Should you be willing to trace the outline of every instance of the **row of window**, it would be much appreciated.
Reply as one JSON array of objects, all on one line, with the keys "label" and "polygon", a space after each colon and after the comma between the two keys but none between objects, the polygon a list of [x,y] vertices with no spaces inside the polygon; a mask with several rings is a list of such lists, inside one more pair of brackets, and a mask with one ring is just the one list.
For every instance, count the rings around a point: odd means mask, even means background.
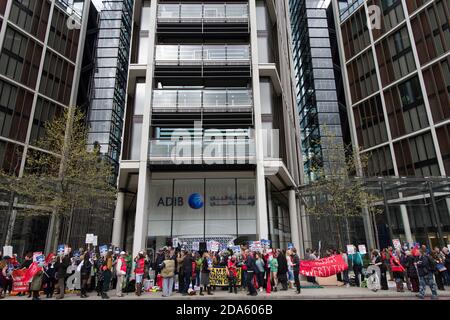
[{"label": "row of window", "polygon": [[76,29],[69,29],[67,26],[68,17],[66,13],[62,12],[59,8],[55,7],[52,19],[49,37],[48,40],[48,45],[52,48],[75,63],[77,54],[78,42],[80,34],[80,30]]},{"label": "row of window", "polygon": [[47,27],[50,10],[50,4],[48,0],[35,0],[31,1],[27,0],[14,0],[12,4],[11,11],[9,16],[9,20],[39,39],[39,40],[44,41]]},{"label": "row of window", "polygon": [[42,53],[42,47],[30,38],[13,29],[8,27],[6,33],[3,47],[0,58],[0,73],[12,79],[33,89],[35,88],[38,75],[40,62]]},{"label": "row of window", "polygon": [[373,93],[379,89],[378,85],[374,61],[372,51],[370,50],[365,52],[359,56],[347,65],[348,76],[353,104],[365,98]]}]

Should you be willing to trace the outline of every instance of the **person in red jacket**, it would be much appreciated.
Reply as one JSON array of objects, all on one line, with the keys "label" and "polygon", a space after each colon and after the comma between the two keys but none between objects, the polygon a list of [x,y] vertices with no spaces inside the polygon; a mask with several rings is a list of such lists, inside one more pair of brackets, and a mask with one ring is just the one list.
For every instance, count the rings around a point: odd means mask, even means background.
[{"label": "person in red jacket", "polygon": [[237,288],[236,284],[237,280],[237,265],[236,258],[237,257],[233,256],[229,259],[228,259],[226,271],[227,271],[227,275],[229,284],[229,293],[232,293],[234,289],[234,293],[237,294]]},{"label": "person in red jacket", "polygon": [[404,284],[403,286],[404,278],[404,274],[405,270],[401,263],[399,258],[400,256],[400,250],[396,250],[395,254],[391,254],[390,261],[390,265],[396,285],[397,289],[397,292],[404,292]]},{"label": "person in red jacket", "polygon": [[143,278],[145,271],[145,257],[144,252],[141,251],[135,259],[136,264],[135,269],[136,289],[136,294],[137,296],[141,296],[143,284]]}]

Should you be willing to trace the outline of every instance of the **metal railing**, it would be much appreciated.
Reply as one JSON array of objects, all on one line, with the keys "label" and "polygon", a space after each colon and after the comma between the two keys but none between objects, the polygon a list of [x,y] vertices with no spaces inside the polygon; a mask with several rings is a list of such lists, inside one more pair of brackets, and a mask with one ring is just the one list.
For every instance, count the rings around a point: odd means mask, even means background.
[{"label": "metal railing", "polygon": [[193,161],[212,162],[216,163],[229,160],[240,161],[247,163],[252,162],[256,156],[255,140],[251,139],[240,139],[206,140],[200,139],[198,142],[196,139],[180,140],[151,140],[149,143],[149,158],[151,162],[171,162],[175,164],[192,164]]},{"label": "metal railing", "polygon": [[206,111],[233,111],[248,110],[252,108],[253,104],[253,99],[252,90],[244,89],[207,89],[203,90],[153,90],[153,102],[152,106],[154,110],[164,110],[185,111],[202,109]]},{"label": "metal railing", "polygon": [[226,3],[204,4],[200,3],[196,4],[190,3],[192,4],[158,4],[158,22],[202,22],[248,22],[249,16],[248,3]]},{"label": "metal railing", "polygon": [[200,65],[204,64],[209,65],[233,65],[250,64],[251,53],[250,46],[246,44],[244,45],[156,45],[156,55],[155,60],[157,65]]}]

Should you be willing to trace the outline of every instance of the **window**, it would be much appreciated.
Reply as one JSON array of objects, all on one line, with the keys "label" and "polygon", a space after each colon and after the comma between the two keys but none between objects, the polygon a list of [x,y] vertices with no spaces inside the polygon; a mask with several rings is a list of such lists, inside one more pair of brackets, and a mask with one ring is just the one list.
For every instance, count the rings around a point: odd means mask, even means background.
[{"label": "window", "polygon": [[440,147],[446,173],[448,176],[450,173],[450,124],[445,125],[447,126],[443,126],[436,129],[438,140]]},{"label": "window", "polygon": [[76,61],[77,52],[80,30],[75,29],[69,30],[66,25],[68,15],[60,10],[58,7],[55,7],[51,24],[50,32],[48,40],[48,45],[55,50],[69,59],[74,62]]},{"label": "window", "polygon": [[357,58],[347,65],[350,89],[353,103],[357,103],[358,101],[363,99],[372,94],[378,89],[378,84],[376,74],[375,66],[373,57],[372,50],[369,50],[361,55]]},{"label": "window", "polygon": [[370,40],[369,31],[367,25],[367,18],[366,14],[364,10],[364,5],[362,7],[347,20],[346,20],[342,26],[342,32],[344,48],[345,55],[346,59],[349,59],[357,54],[366,48],[370,44]]},{"label": "window", "polygon": [[368,6],[375,5],[382,9],[381,22],[381,29],[374,28],[372,31],[374,38],[377,39],[381,37],[384,34],[404,21],[404,15],[401,0],[372,0],[368,2]]},{"label": "window", "polygon": [[429,124],[424,103],[422,92],[417,76],[385,91],[385,98],[387,111],[392,135],[394,138],[419,130],[428,126]]},{"label": "window", "polygon": [[389,146],[385,146],[374,150],[370,152],[368,159],[368,163],[365,174],[369,177],[378,176],[389,176],[395,174],[393,164],[392,158]]},{"label": "window", "polygon": [[403,26],[403,28],[386,38],[376,45],[376,49],[377,55],[381,78],[381,80],[384,86],[389,84],[401,78],[414,71],[416,68],[409,38],[407,28]]},{"label": "window", "polygon": [[27,0],[13,0],[9,20],[28,32],[42,41],[44,41],[47,27],[49,14],[50,10],[50,5],[49,1],[45,0],[35,0],[31,1]]},{"label": "window", "polygon": [[450,118],[450,58],[447,58],[431,66],[423,72],[425,84],[433,118],[436,123]]}]

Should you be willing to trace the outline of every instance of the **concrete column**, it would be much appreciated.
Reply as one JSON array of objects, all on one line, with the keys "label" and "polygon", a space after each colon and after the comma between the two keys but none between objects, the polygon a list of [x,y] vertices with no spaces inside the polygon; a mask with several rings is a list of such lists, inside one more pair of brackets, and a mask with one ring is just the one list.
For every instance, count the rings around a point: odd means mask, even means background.
[{"label": "concrete column", "polygon": [[268,239],[269,233],[266,193],[266,185],[264,163],[264,149],[262,123],[261,104],[259,67],[258,48],[257,22],[256,5],[256,0],[249,0],[249,7],[250,24],[251,34],[251,48],[252,70],[252,83],[254,98],[255,137],[256,149],[256,199],[258,216],[257,217],[257,231],[260,239]]},{"label": "concrete column", "polygon": [[367,208],[363,208],[362,212],[363,216],[363,221],[366,237],[366,243],[368,250],[375,248],[376,248],[376,243],[374,235],[374,230],[372,220],[370,216],[369,210]]},{"label": "concrete column", "polygon": [[150,23],[149,40],[145,90],[145,100],[141,140],[138,186],[136,204],[136,210],[134,230],[133,249],[133,255],[136,256],[140,250],[146,250],[148,231],[148,218],[151,174],[148,165],[149,143],[152,112],[152,107],[151,103],[152,99],[153,89],[154,58],[155,54],[157,10],[157,0],[151,0],[151,6]]},{"label": "concrete column", "polygon": [[297,210],[296,193],[293,189],[289,191],[289,210],[290,220],[291,236],[292,242],[297,250],[301,250],[299,227]]},{"label": "concrete column", "polygon": [[400,205],[401,213],[402,220],[404,228],[406,240],[410,245],[414,243],[412,236],[412,234],[409,219],[407,209],[405,205]]},{"label": "concrete column", "polygon": [[125,197],[125,193],[123,192],[118,192],[115,212],[113,225],[112,244],[113,245],[122,248],[123,240],[122,226],[123,226],[124,207]]},{"label": "concrete column", "polygon": [[448,214],[450,215],[450,198],[446,198],[445,201],[446,201],[447,209]]}]

